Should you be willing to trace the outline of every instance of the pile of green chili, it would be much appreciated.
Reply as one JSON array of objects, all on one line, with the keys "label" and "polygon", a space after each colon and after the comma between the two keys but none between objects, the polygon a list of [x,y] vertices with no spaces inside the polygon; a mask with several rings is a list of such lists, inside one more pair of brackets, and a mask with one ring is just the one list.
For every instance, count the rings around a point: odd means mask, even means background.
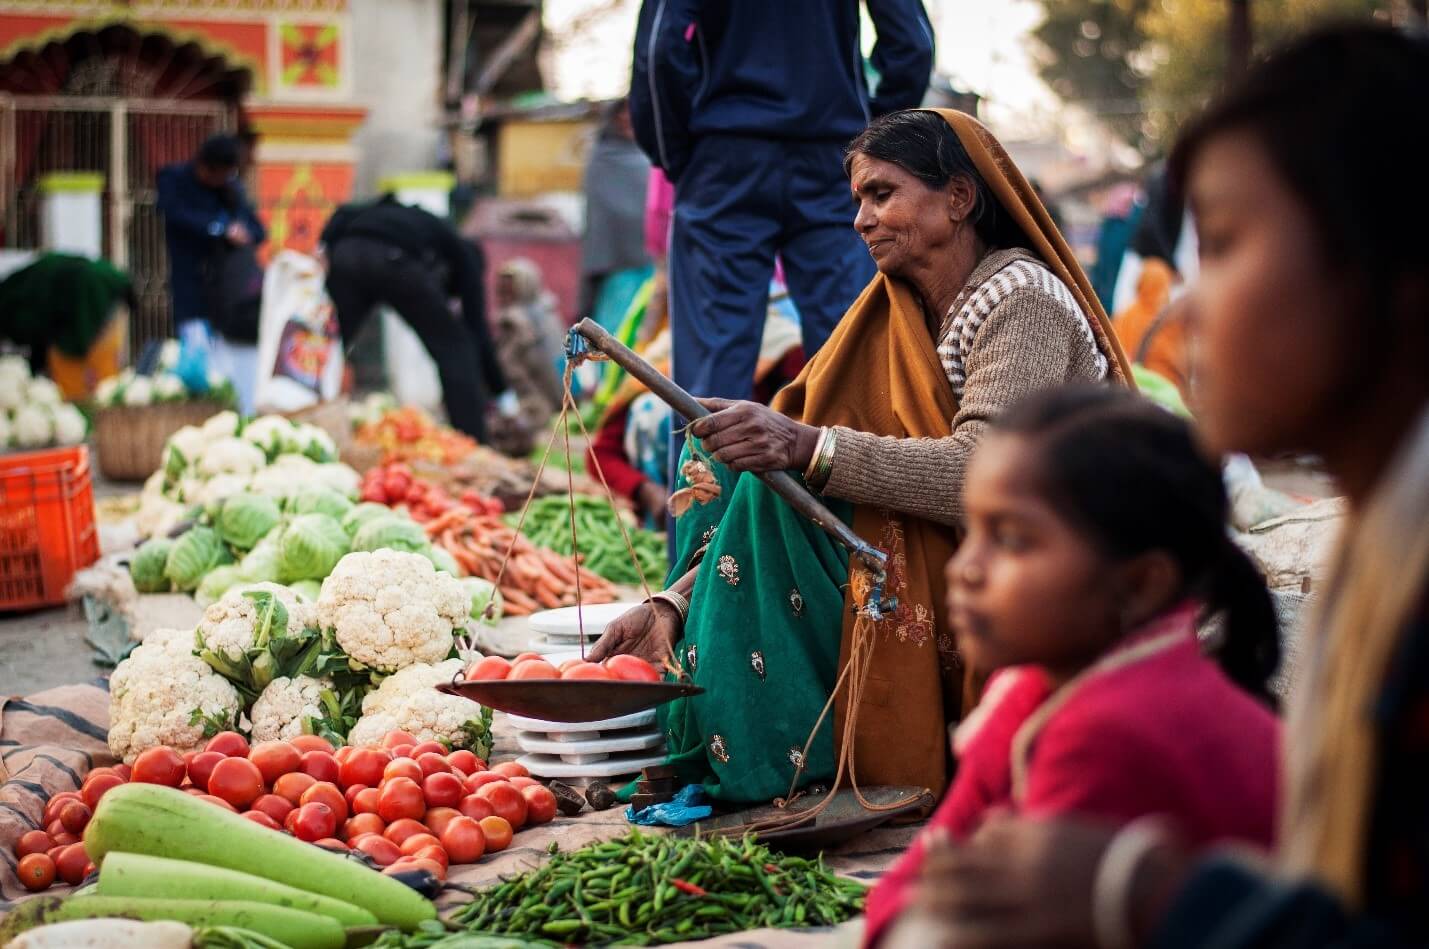
[{"label": "pile of green chili", "polygon": [[[556,852],[545,865],[484,890],[450,918],[472,935],[522,937],[559,943],[651,945],[707,938],[765,927],[788,928],[834,926],[862,912],[866,888],[855,881],[837,877],[821,860],[776,855],[751,837],[698,839],[642,834],[637,830],[622,838],[588,846],[569,853]],[[462,934],[441,934],[434,928],[385,945],[418,949],[458,947]]]},{"label": "pile of green chili", "polygon": [[[577,533],[583,565],[598,575],[616,583],[636,585],[640,582],[640,574],[633,564],[618,522],[619,515],[605,498],[577,495],[574,502]],[[523,534],[534,543],[567,555],[572,552],[570,495],[560,494],[536,499],[530,504],[522,530]],[[646,579],[651,585],[661,584],[668,569],[666,546],[664,536],[627,523],[626,529]],[[515,526],[519,516],[507,515],[507,522]]]}]

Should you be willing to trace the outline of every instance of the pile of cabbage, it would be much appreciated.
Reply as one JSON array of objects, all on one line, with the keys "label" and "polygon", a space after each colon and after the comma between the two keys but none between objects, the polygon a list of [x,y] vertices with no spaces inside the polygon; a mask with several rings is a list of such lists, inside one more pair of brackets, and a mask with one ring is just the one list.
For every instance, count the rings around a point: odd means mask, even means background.
[{"label": "pile of cabbage", "polygon": [[87,420],[78,408],[64,401],[58,386],[49,378],[32,376],[28,360],[16,355],[0,355],[0,449],[37,449],[58,445],[72,445],[84,442],[88,429]]}]

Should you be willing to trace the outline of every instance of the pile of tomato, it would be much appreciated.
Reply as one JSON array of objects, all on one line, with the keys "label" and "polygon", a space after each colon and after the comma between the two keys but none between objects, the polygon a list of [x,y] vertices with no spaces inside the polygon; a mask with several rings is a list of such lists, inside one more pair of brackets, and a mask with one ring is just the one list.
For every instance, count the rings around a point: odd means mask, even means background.
[{"label": "pile of tomato", "polygon": [[485,657],[469,665],[463,674],[468,681],[501,680],[505,679],[522,680],[552,679],[571,680],[612,680],[638,682],[661,682],[661,674],[654,666],[641,658],[629,655],[614,655],[602,663],[595,663],[574,657],[556,666],[538,654],[527,652],[511,660],[496,656]]},{"label": "pile of tomato", "polygon": [[59,792],[45,805],[43,830],[28,831],[15,845],[20,880],[29,890],[44,890],[57,879],[76,886],[94,870],[80,838],[103,794],[128,781],[159,784],[181,789],[260,824],[332,850],[359,850],[386,873],[421,868],[444,880],[450,865],[468,863],[509,846],[516,830],[551,821],[557,812],[557,797],[516,762],[491,766],[468,750],[450,751],[437,742],[419,742],[406,731],[387,734],[381,747],[333,747],[321,737],[307,736],[252,745],[237,732],[222,732],[201,750],[182,755],[165,745],[143,751],[131,767],[123,764],[92,769],[79,792]]},{"label": "pile of tomato", "polygon": [[409,465],[398,462],[368,469],[360,485],[360,500],[379,503],[394,507],[404,506],[412,518],[420,522],[426,522],[460,507],[464,508],[477,515],[502,515],[506,509],[500,500],[486,496],[472,489],[466,489],[455,499],[440,485],[415,475]]}]

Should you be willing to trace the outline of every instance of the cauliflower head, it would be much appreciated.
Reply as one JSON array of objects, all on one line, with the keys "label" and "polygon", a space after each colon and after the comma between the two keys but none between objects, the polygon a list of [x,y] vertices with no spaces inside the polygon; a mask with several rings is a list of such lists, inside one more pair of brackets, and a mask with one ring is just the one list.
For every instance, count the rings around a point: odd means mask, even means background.
[{"label": "cauliflower head", "polygon": [[267,460],[262,450],[248,442],[236,437],[222,437],[210,442],[198,456],[198,472],[206,478],[222,474],[252,475],[265,467]]},{"label": "cauliflower head", "polygon": [[387,710],[363,715],[348,733],[348,744],[355,746],[379,746],[388,732],[395,730],[407,731],[420,741],[437,741],[453,748],[469,748],[483,758],[489,757],[491,746],[491,711],[466,698],[450,695],[429,688],[407,694]]},{"label": "cauliflower head", "polygon": [[16,410],[13,417],[13,438],[16,445],[22,448],[35,448],[49,445],[53,437],[53,420],[49,407],[37,404],[25,404]]},{"label": "cauliflower head", "polygon": [[166,402],[184,400],[188,395],[188,389],[180,377],[170,372],[164,372],[154,377],[153,392],[155,401]]},{"label": "cauliflower head", "polygon": [[240,425],[240,419],[236,412],[230,410],[217,413],[209,418],[202,424],[201,429],[206,440],[210,442],[237,436]]},{"label": "cauliflower head", "polygon": [[453,658],[436,664],[418,663],[406,667],[383,679],[379,687],[365,696],[361,706],[364,716],[380,713],[389,713],[410,695],[434,689],[438,684],[449,682],[458,677],[464,667],[463,659]]},{"label": "cauliflower head", "polygon": [[136,376],[128,382],[124,389],[122,401],[125,406],[143,406],[151,404],[153,400],[153,385],[148,376]]},{"label": "cauliflower head", "polygon": [[[224,596],[206,608],[197,628],[206,649],[232,657],[238,657],[254,645],[255,624],[259,618],[260,607],[247,593],[264,591],[272,593],[288,612],[287,635],[296,636],[310,623],[312,607],[304,603],[298,595],[288,587],[270,582],[260,582],[240,586],[227,592]],[[275,636],[283,631],[274,629]]]},{"label": "cauliflower head", "polygon": [[208,441],[207,437],[198,426],[188,425],[181,428],[169,437],[165,447],[177,450],[187,464],[193,464],[200,455]]},{"label": "cauliflower head", "polygon": [[117,404],[121,385],[123,381],[121,376],[115,375],[107,378],[98,383],[94,393],[94,401],[100,406],[109,406]]},{"label": "cauliflower head", "polygon": [[419,554],[383,549],[372,552],[357,552],[346,554],[323,584],[316,607],[319,626],[333,630],[338,645],[354,660],[383,672],[393,672],[415,663],[436,663],[446,659],[453,646],[454,631],[464,627],[470,607],[469,598],[459,581],[447,574],[437,572],[429,559]]},{"label": "cauliflower head", "polygon": [[284,677],[275,678],[254,701],[249,714],[252,725],[252,742],[291,739],[305,733],[305,720],[321,719],[325,713],[322,707],[322,693],[333,688],[331,680],[300,676],[292,678]]},{"label": "cauliflower head", "polygon": [[59,405],[63,400],[63,396],[59,387],[54,381],[46,377],[33,377],[28,383],[26,390],[26,399],[33,403],[50,406]]},{"label": "cauliflower head", "polygon": [[126,763],[131,765],[140,752],[164,744],[181,753],[200,749],[206,740],[218,731],[232,727],[243,709],[237,689],[192,653],[193,637],[189,631],[163,628],[150,634],[115,670],[110,679],[110,727],[107,741],[112,752]]},{"label": "cauliflower head", "polygon": [[53,414],[54,434],[55,440],[62,445],[75,445],[83,442],[87,434],[87,422],[82,412],[72,404],[64,403],[55,407]]}]

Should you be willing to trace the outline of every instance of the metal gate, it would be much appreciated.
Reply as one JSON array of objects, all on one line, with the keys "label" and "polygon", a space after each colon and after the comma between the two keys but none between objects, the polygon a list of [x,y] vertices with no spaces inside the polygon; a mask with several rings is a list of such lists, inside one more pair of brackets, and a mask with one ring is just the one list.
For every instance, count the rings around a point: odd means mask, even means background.
[{"label": "metal gate", "polygon": [[52,172],[98,172],[105,181],[102,204],[104,256],[132,275],[138,306],[130,317],[130,346],[135,353],[144,342],[173,335],[167,279],[168,270],[162,221],[156,206],[155,175],[161,166],[190,159],[205,138],[234,124],[233,110],[224,103],[92,96],[0,96],[0,246],[19,249],[39,248],[40,179]]}]

